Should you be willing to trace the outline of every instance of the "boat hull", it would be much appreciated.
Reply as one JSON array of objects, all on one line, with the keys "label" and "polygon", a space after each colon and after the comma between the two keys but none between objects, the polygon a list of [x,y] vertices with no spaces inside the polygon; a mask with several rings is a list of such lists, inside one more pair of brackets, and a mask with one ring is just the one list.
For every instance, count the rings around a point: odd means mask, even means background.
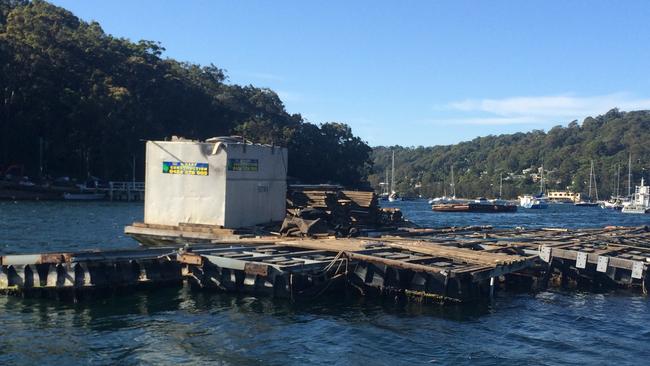
[{"label": "boat hull", "polygon": [[466,204],[440,204],[432,206],[432,210],[438,212],[469,212],[492,213],[498,213],[517,212],[517,206],[513,205],[482,204],[468,203]]},{"label": "boat hull", "polygon": [[548,208],[548,204],[546,203],[534,203],[530,204],[522,204],[521,207],[528,209],[546,209]]},{"label": "boat hull", "polygon": [[574,206],[579,207],[598,207],[599,205],[598,203],[594,202],[577,202],[579,203],[575,203]]},{"label": "boat hull", "polygon": [[623,207],[622,210],[623,213],[632,214],[644,214],[648,213],[648,210],[643,207],[632,207],[626,206],[628,207]]}]

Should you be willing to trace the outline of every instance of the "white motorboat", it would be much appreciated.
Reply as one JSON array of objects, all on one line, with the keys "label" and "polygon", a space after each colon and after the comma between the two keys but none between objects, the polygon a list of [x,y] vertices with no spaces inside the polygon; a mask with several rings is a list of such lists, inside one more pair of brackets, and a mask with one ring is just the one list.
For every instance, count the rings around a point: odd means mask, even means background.
[{"label": "white motorboat", "polygon": [[644,185],[644,180],[642,177],[641,181],[641,185],[636,187],[634,195],[632,201],[631,201],[623,206],[622,211],[623,213],[640,214],[644,214],[650,212],[650,186]]},{"label": "white motorboat", "polygon": [[540,194],[541,195],[524,195],[519,197],[520,202],[519,205],[524,208],[531,209],[544,209],[548,208],[548,201],[546,197]]}]

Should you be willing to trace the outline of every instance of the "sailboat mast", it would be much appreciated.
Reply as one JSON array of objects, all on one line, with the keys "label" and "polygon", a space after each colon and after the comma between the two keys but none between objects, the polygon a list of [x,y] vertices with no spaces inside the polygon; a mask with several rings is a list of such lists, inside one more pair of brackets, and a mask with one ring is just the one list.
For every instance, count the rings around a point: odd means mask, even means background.
[{"label": "sailboat mast", "polygon": [[593,160],[591,160],[590,163],[590,167],[589,184],[589,191],[588,195],[591,202],[592,186],[593,168]]},{"label": "sailboat mast", "polygon": [[499,198],[503,197],[502,196],[502,183],[503,179],[502,177],[502,173],[500,173],[500,177],[499,194]]},{"label": "sailboat mast", "polygon": [[443,196],[445,197],[447,196],[446,185],[446,181],[445,183],[444,178],[442,183],[443,187]]},{"label": "sailboat mast", "polygon": [[394,184],[395,166],[395,153],[393,150],[392,155],[391,174],[391,187],[390,185],[391,193],[396,191],[394,189]]},{"label": "sailboat mast", "polygon": [[385,171],[385,177],[383,191],[382,193],[384,193],[387,195],[391,193],[389,191],[388,193],[389,187],[388,188],[389,181],[389,171],[387,168]]},{"label": "sailboat mast", "polygon": [[455,186],[454,175],[454,167],[452,164],[451,169],[451,179],[452,197],[455,198],[456,196]]},{"label": "sailboat mast", "polygon": [[632,178],[631,165],[631,153],[629,154],[628,167],[628,193],[627,197],[630,198],[631,196],[631,182]]},{"label": "sailboat mast", "polygon": [[539,179],[539,193],[542,195],[544,195],[544,163],[542,163],[542,170],[541,175]]},{"label": "sailboat mast", "polygon": [[617,164],[617,175],[616,196],[618,199],[620,196],[620,164]]},{"label": "sailboat mast", "polygon": [[594,189],[596,200],[597,201],[599,200],[597,182],[595,172],[595,168],[593,164],[593,159],[592,161],[592,171],[593,179]]}]

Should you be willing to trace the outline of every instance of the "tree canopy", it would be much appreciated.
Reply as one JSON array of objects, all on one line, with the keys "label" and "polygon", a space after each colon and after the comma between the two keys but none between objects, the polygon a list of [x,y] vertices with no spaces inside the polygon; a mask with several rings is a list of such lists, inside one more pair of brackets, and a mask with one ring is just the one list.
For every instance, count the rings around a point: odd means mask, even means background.
[{"label": "tree canopy", "polygon": [[90,174],[117,180],[130,177],[134,158],[141,179],[144,149],[142,139],[164,139],[174,135],[197,139],[223,135],[240,134],[253,141],[289,147],[289,175],[305,183],[330,181],[352,186],[362,185],[371,166],[370,147],[342,123],[311,124],[300,115],[288,113],[277,93],[267,88],[229,84],[226,72],[215,65],[202,66],[163,57],[164,47],[157,42],[144,40],[136,42],[106,34],[98,23],[81,21],[69,11],[40,0],[0,0],[0,168],[16,164],[24,166],[28,174],[37,176],[41,156],[44,173],[51,176],[66,175],[81,177]]}]

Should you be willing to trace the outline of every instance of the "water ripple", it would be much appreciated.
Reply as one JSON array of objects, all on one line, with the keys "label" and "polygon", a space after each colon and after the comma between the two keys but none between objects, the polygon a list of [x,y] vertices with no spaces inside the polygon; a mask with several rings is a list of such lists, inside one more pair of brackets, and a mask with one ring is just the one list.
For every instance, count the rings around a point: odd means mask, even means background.
[{"label": "water ripple", "polygon": [[[568,365],[641,364],[650,357],[650,302],[647,297],[623,293],[598,294],[554,291],[533,294],[501,294],[493,303],[443,307],[352,297],[323,298],[316,302],[292,302],[252,296],[197,292],[182,287],[122,294],[116,297],[89,300],[75,304],[39,299],[0,297],[0,365],[49,364],[135,365],[140,364],[170,365],[183,364],[210,365],[404,365],[421,364],[486,365],[509,364]],[[135,243],[122,235],[122,226],[142,218],[142,206],[137,204],[111,203],[70,204],[57,202],[14,203],[0,202],[0,249],[3,253],[106,248],[135,247]],[[399,205],[408,217],[419,223],[432,226],[489,224],[497,226],[562,226],[647,225],[649,216],[624,215],[595,209],[571,211],[571,207],[554,208],[545,213],[525,209],[514,215],[449,215],[432,213],[425,202],[404,202]]]}]

